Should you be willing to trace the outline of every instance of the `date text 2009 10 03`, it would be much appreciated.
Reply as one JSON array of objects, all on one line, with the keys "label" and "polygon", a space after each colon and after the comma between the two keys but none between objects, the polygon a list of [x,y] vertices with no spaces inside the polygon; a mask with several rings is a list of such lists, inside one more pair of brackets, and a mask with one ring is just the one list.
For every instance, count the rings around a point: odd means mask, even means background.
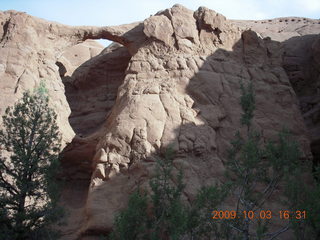
[{"label": "date text 2009 10 03", "polygon": [[251,211],[243,211],[239,212],[226,210],[224,211],[218,211],[216,210],[212,212],[212,219],[238,219],[242,218],[257,219],[271,219],[275,216],[281,219],[297,219],[297,220],[301,219],[306,219],[307,216],[306,211],[297,210],[297,211],[282,210],[277,212],[272,212],[271,210]]}]

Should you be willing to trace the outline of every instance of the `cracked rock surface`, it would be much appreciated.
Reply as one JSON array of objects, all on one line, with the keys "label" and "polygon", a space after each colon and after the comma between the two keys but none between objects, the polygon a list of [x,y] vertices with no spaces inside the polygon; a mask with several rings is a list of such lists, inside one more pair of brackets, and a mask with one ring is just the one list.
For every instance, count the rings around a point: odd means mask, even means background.
[{"label": "cracked rock surface", "polygon": [[[63,191],[62,203],[70,213],[63,229],[63,239],[96,239],[99,235],[110,231],[115,213],[126,206],[129,194],[138,186],[148,188],[148,180],[152,177],[156,156],[170,146],[178,153],[173,165],[184,170],[186,187],[184,195],[187,200],[193,200],[198,189],[202,185],[224,181],[226,154],[236,130],[240,129],[240,82],[246,83],[253,82],[256,94],[256,110],[253,125],[262,135],[262,139],[274,139],[284,125],[292,132],[301,145],[304,159],[310,158],[310,141],[314,144],[320,136],[316,130],[319,126],[319,93],[316,89],[319,84],[319,25],[317,20],[294,18],[294,20],[279,19],[260,21],[240,21],[230,20],[210,9],[203,7],[194,12],[180,5],[175,5],[171,8],[161,11],[141,22],[113,27],[73,27],[45,21],[17,12],[0,12],[0,47],[0,113],[22,95],[23,91],[34,88],[42,79],[46,81],[51,102],[59,117],[59,125],[66,144],[63,154],[62,164],[67,182]],[[90,40],[101,38],[115,42],[105,49]]]}]

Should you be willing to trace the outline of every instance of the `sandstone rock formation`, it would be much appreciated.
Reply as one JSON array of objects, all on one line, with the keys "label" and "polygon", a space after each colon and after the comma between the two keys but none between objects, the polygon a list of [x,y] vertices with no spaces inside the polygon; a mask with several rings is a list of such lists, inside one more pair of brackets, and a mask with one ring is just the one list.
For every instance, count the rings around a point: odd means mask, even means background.
[{"label": "sandstone rock formation", "polygon": [[284,52],[282,64],[295,91],[298,97],[300,107],[305,123],[307,127],[311,142],[311,148],[314,158],[314,164],[320,164],[320,107],[319,103],[320,97],[320,49],[320,20],[292,17],[286,18],[278,18],[270,20],[254,21],[234,21],[234,23],[243,28],[250,28],[258,33],[263,37],[269,37],[274,40],[281,41],[281,45]]},{"label": "sandstone rock formation", "polygon": [[[319,138],[319,93],[316,89],[319,85],[319,35],[305,36],[300,35],[318,33],[320,24],[315,20],[297,18],[293,21],[279,19],[262,21],[232,21],[204,6],[193,12],[180,5],[159,12],[140,23],[111,27],[74,27],[48,22],[14,11],[0,13],[0,21],[3,27],[0,53],[0,113],[21,96],[22,92],[37,85],[42,78],[46,80],[52,104],[59,116],[59,125],[67,145],[64,150],[62,162],[66,181],[62,201],[70,213],[63,230],[63,239],[88,239],[110,231],[115,213],[126,205],[128,196],[138,185],[148,188],[148,181],[153,174],[155,155],[163,151],[170,145],[179,153],[173,163],[184,170],[186,186],[184,194],[187,200],[192,200],[200,186],[224,180],[226,153],[235,132],[240,127],[239,82],[252,82],[255,88],[257,107],[253,126],[262,133],[263,139],[275,138],[277,133],[284,125],[291,130],[301,145],[305,158],[310,158],[310,140],[316,142]],[[85,40],[99,38],[109,39],[116,42],[104,50],[94,42]],[[302,22],[302,27],[292,24]],[[298,98],[303,109],[301,114]],[[303,80],[302,86],[296,83]],[[304,111],[304,102],[308,107]]]},{"label": "sandstone rock formation", "polygon": [[[130,24],[117,27],[72,27],[35,18],[24,13],[13,11],[8,11],[4,12],[0,12],[0,21],[1,25],[0,34],[1,38],[0,61],[0,69],[1,87],[2,93],[0,97],[0,114],[2,115],[5,109],[21,96],[24,91],[32,89],[38,85],[41,80],[45,81],[51,98],[51,103],[58,114],[58,123],[62,131],[65,142],[70,142],[75,134],[67,121],[70,113],[70,110],[64,94],[64,87],[60,78],[58,68],[60,56],[67,48],[88,39],[95,39],[104,38],[117,41],[126,46],[132,52],[136,51],[135,40],[139,40],[140,36],[136,36],[135,29],[139,29],[139,24]],[[87,57],[89,58],[98,53],[94,51]],[[84,55],[77,59],[87,60]],[[129,37],[124,36],[129,32],[131,33]],[[77,65],[77,61],[72,64]],[[68,69],[71,71],[75,69]]]}]

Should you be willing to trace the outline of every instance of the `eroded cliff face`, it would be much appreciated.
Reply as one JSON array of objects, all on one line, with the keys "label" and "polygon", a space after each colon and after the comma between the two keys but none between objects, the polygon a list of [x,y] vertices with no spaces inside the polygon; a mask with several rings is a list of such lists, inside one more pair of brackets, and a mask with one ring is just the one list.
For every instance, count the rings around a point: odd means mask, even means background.
[{"label": "eroded cliff face", "polygon": [[[64,93],[64,86],[59,75],[64,70],[59,70],[59,61],[61,54],[66,53],[67,48],[89,39],[98,39],[104,37],[111,40],[115,39],[126,46],[132,52],[137,51],[132,41],[136,38],[133,30],[137,24],[131,24],[120,26],[115,28],[109,27],[102,28],[96,27],[72,27],[32,17],[25,13],[13,11],[7,11],[5,12],[0,12],[0,21],[1,25],[0,32],[0,57],[0,75],[1,79],[0,114],[2,115],[7,107],[20,97],[24,91],[32,89],[39,85],[40,81],[44,81],[49,91],[52,107],[57,111],[58,117],[58,124],[61,130],[64,142],[70,142],[74,136],[74,132],[70,126],[68,118],[71,112]],[[86,56],[76,57],[69,60],[76,61],[75,59],[86,61],[98,53],[97,49]],[[124,36],[129,30],[133,32],[131,37],[128,38]],[[80,65],[80,63],[74,62],[70,65]],[[69,69],[69,72],[74,70]],[[72,68],[73,66],[67,66]]]},{"label": "eroded cliff face", "polygon": [[243,28],[250,28],[258,33],[263,37],[271,37],[273,40],[280,41],[283,50],[282,65],[286,72],[293,88],[297,95],[301,112],[305,122],[311,142],[311,149],[314,158],[313,160],[315,165],[320,164],[320,34],[320,20],[311,19],[305,18],[290,17],[286,18],[279,18],[270,20],[254,21],[234,21],[234,23]]},{"label": "eroded cliff face", "polygon": [[[0,17],[3,28],[0,53],[0,85],[4,94],[0,96],[1,115],[5,108],[21,96],[22,92],[37,85],[41,79],[45,79],[48,87],[52,105],[58,113],[60,128],[67,144],[62,154],[63,176],[66,180],[62,201],[69,213],[63,231],[63,239],[83,239],[97,236],[110,231],[115,213],[126,205],[128,197],[138,185],[148,188],[148,181],[152,176],[155,163],[155,156],[171,145],[178,154],[173,164],[184,171],[186,187],[184,194],[185,200],[192,200],[200,186],[224,180],[226,153],[236,130],[240,128],[240,80],[244,83],[252,82],[255,89],[257,106],[253,125],[262,135],[263,139],[275,138],[277,133],[284,126],[290,129],[301,145],[305,158],[310,158],[310,139],[314,144],[320,135],[316,130],[319,126],[319,111],[317,107],[319,94],[314,88],[319,85],[319,35],[297,37],[300,45],[292,44],[294,33],[305,34],[317,33],[320,24],[314,20],[295,28],[283,26],[279,31],[262,24],[278,25],[273,22],[230,21],[212,10],[202,7],[194,12],[178,4],[169,9],[162,11],[139,23],[112,27],[70,27],[33,18],[23,13],[11,12],[0,13]],[[102,38],[117,42],[104,49],[95,42],[84,40]],[[302,87],[295,82],[297,68],[306,79]],[[304,101],[313,104],[308,110],[299,111],[299,99],[302,107]],[[309,49],[306,54],[301,48]]]}]

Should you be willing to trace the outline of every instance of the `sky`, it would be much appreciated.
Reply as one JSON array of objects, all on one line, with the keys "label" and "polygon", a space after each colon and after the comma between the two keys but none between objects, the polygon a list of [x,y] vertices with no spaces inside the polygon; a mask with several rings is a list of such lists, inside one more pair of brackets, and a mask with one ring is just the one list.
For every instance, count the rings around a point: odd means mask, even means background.
[{"label": "sky", "polygon": [[179,3],[192,10],[196,10],[200,6],[205,6],[218,12],[230,19],[244,19],[257,20],[293,16],[320,19],[320,0],[187,0],[183,1],[179,0],[111,0],[0,0],[0,11],[12,9],[25,12],[33,16],[70,25],[84,25],[107,26],[117,25],[141,21],[161,10],[172,7],[174,4]]}]

